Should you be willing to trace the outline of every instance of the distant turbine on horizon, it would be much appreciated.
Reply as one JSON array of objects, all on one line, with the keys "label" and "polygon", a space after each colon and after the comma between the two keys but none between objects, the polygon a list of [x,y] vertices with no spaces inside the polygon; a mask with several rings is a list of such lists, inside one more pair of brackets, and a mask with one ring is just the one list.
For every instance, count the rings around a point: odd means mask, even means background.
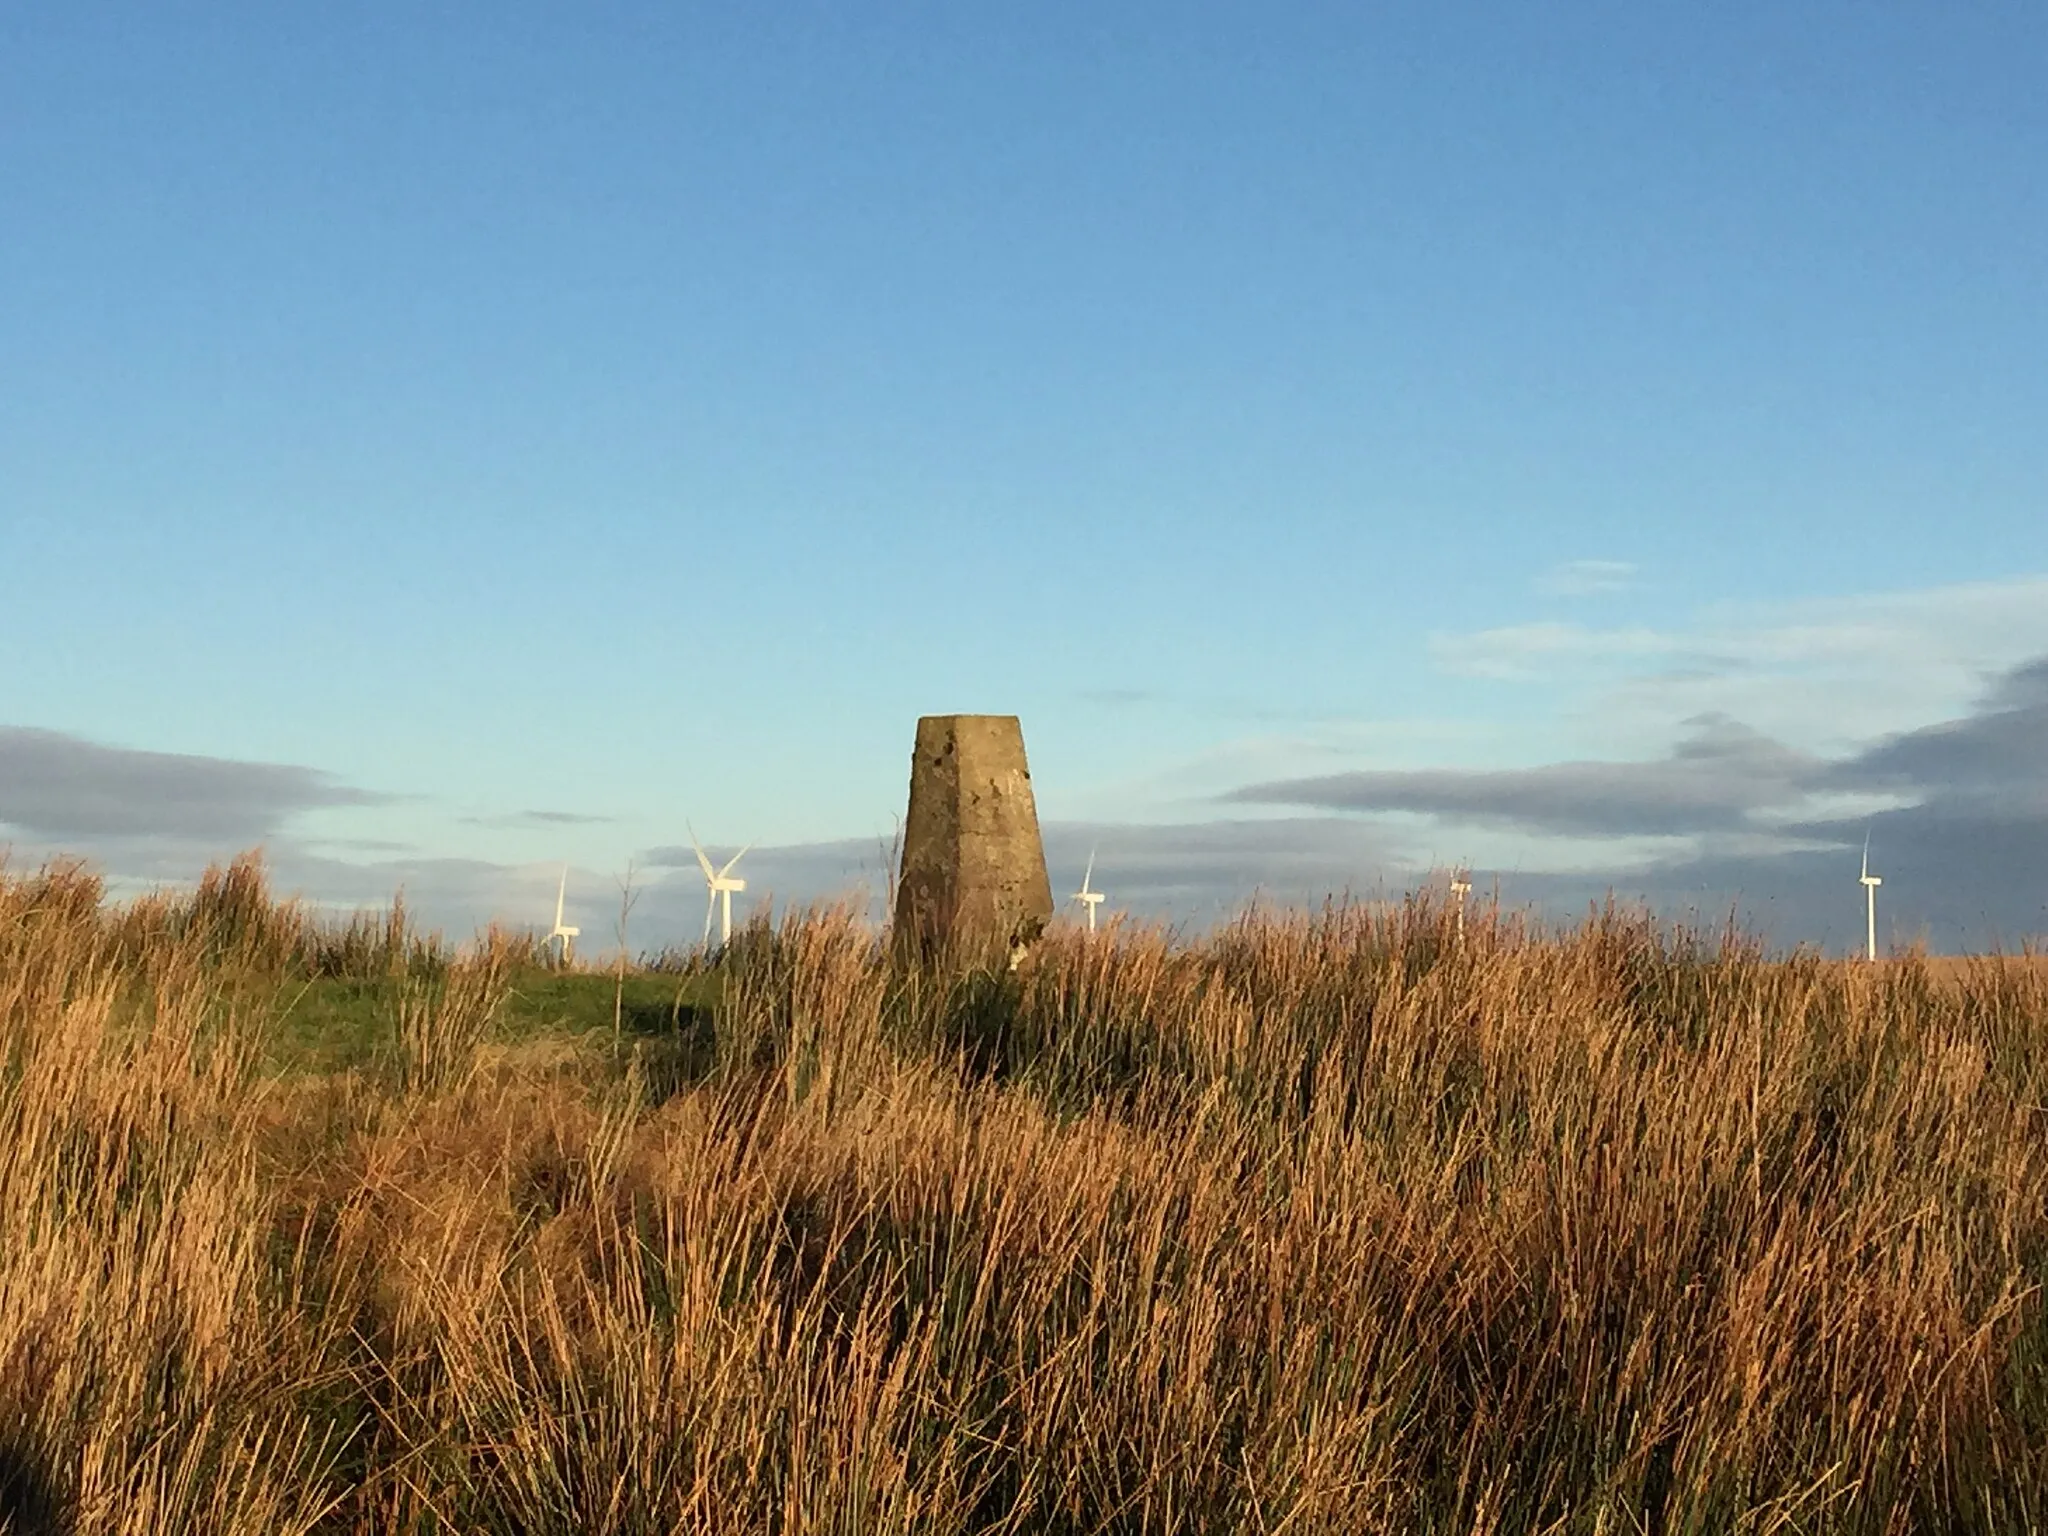
[{"label": "distant turbine on horizon", "polygon": [[1875,895],[1877,887],[1882,884],[1882,878],[1869,874],[1869,849],[1870,837],[1867,830],[1863,854],[1860,882],[1866,890],[1867,913],[1866,960],[1874,963],[1876,958],[1875,937]]},{"label": "distant turbine on horizon", "polygon": [[1096,930],[1096,918],[1097,908],[1105,898],[1105,894],[1091,890],[1092,873],[1095,851],[1091,850],[1085,871],[1081,889],[1071,898],[1083,904],[1086,909],[1088,930],[1092,935]]},{"label": "distant turbine on horizon", "polygon": [[1472,888],[1468,870],[1454,871],[1450,884],[1450,889],[1455,899],[1455,926],[1457,935],[1461,940],[1464,934],[1466,897]]},{"label": "distant turbine on horizon", "polygon": [[704,942],[708,944],[714,912],[718,912],[721,918],[721,946],[729,944],[731,929],[731,900],[733,893],[746,890],[746,880],[732,877],[730,873],[752,844],[746,845],[720,868],[715,869],[695,835],[694,828],[690,828],[693,847],[707,883],[707,909],[703,937]]},{"label": "distant turbine on horizon", "polygon": [[565,925],[563,921],[568,866],[565,862],[558,888],[558,899],[554,925],[546,941],[558,947],[558,964],[565,968],[568,964],[572,942],[580,933],[580,927]]}]

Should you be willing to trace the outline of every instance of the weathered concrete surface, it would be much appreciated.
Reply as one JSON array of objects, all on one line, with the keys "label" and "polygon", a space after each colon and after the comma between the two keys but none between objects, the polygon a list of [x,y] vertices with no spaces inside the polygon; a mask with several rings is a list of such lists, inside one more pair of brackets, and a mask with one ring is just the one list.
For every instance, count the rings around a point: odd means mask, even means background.
[{"label": "weathered concrete surface", "polygon": [[1016,716],[954,715],[922,717],[917,727],[893,929],[896,950],[928,959],[944,956],[973,963],[1011,957],[1040,934],[1054,911],[1020,724]]}]

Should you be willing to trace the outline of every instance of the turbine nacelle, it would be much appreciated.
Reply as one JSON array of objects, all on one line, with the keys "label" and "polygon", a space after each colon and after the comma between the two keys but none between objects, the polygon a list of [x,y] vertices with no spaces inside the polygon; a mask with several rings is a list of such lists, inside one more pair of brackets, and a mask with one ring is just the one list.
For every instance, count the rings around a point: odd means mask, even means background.
[{"label": "turbine nacelle", "polygon": [[1863,853],[1859,882],[1866,889],[1866,960],[1873,963],[1876,959],[1875,936],[1875,896],[1877,888],[1883,883],[1881,877],[1872,875],[1869,870],[1869,856],[1870,838],[1867,832]]},{"label": "turbine nacelle", "polygon": [[563,923],[565,903],[567,867],[565,863],[558,887],[558,898],[554,925],[547,937],[547,942],[557,947],[559,964],[566,966],[574,938],[580,936],[580,927]]},{"label": "turbine nacelle", "polygon": [[1082,904],[1086,910],[1089,932],[1093,933],[1096,929],[1096,910],[1106,898],[1105,894],[1091,890],[1092,870],[1095,854],[1092,850],[1085,870],[1081,889],[1075,893],[1071,899]]},{"label": "turbine nacelle", "polygon": [[690,832],[694,851],[707,885],[707,908],[702,941],[708,944],[714,914],[719,918],[721,925],[721,944],[729,944],[731,932],[731,899],[733,894],[746,890],[746,881],[730,873],[751,846],[746,844],[721,867],[714,867],[691,827]]}]

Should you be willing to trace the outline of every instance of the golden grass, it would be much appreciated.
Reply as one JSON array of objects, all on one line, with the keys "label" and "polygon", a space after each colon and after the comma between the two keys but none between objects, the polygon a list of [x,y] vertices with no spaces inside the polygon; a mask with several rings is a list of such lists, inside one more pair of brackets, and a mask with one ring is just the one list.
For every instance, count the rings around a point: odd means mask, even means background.
[{"label": "golden grass", "polygon": [[[1853,966],[1670,931],[1613,911],[1560,935],[1475,916],[1462,944],[1433,906],[1252,919],[1193,945],[1145,932],[1052,935],[1018,973],[900,973],[845,913],[812,913],[740,936],[723,967],[715,1047],[690,1080],[662,1080],[647,1055],[486,1044],[495,1003],[527,957],[503,939],[451,959],[396,919],[339,933],[269,899],[250,860],[190,896],[110,909],[79,867],[0,877],[0,1501],[18,1529],[94,1532],[1353,1532],[2033,1530],[2047,1485],[2048,973],[2027,964]],[[288,1082],[261,1074],[259,1045],[298,979],[322,967],[395,967],[408,976],[384,1071]]]}]

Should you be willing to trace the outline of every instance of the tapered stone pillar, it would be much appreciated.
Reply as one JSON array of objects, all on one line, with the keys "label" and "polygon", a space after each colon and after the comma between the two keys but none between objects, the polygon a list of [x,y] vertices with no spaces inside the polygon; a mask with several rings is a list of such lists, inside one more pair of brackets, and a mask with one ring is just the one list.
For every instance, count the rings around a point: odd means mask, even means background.
[{"label": "tapered stone pillar", "polygon": [[917,727],[892,938],[898,955],[988,963],[1011,957],[1039,936],[1052,915],[1053,905],[1019,719],[1015,716],[955,715],[922,717]]}]

